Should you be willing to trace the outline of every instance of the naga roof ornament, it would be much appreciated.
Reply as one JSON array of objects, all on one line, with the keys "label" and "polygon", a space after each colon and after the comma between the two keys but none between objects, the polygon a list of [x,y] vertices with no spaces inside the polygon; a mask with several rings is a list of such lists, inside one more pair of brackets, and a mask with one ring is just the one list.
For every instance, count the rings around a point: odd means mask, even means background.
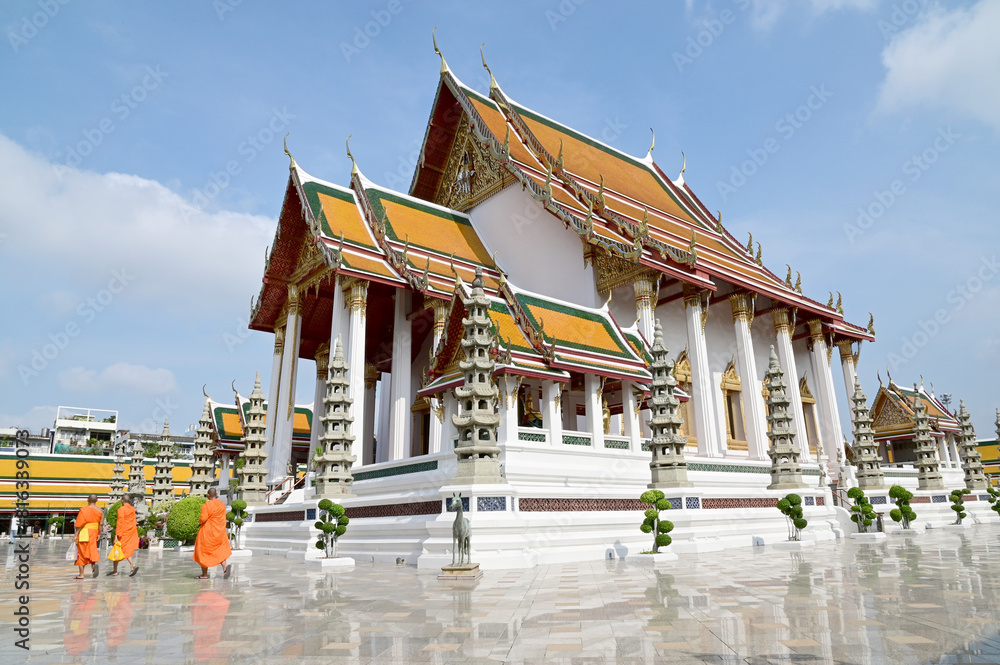
[{"label": "naga roof ornament", "polygon": [[440,73],[443,75],[449,72],[450,70],[447,64],[443,55],[438,47],[435,34],[437,25],[432,30],[432,39],[435,53],[440,56],[441,62],[441,68]]}]

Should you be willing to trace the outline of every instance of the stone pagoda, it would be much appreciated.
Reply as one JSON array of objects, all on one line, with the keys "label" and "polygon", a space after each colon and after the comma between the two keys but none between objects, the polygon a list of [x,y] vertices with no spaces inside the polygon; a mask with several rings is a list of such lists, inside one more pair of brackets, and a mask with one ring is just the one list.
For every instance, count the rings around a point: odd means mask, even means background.
[{"label": "stone pagoda", "polygon": [[125,452],[126,448],[124,443],[119,443],[115,445],[115,454],[113,470],[113,474],[110,482],[109,497],[109,505],[114,503],[120,500],[124,494],[126,485],[124,474]]},{"label": "stone pagoda", "polygon": [[684,419],[678,414],[680,402],[674,393],[677,381],[673,374],[674,364],[668,357],[668,350],[664,343],[661,323],[658,319],[655,323],[654,341],[651,350],[652,362],[650,366],[652,377],[651,417],[648,423],[653,436],[649,445],[653,456],[650,465],[652,480],[648,487],[655,489],[692,486],[687,479],[687,464],[684,457],[684,448],[688,439],[678,433]]},{"label": "stone pagoda", "polygon": [[491,320],[488,315],[490,304],[485,295],[482,269],[477,266],[470,295],[462,300],[468,315],[462,322],[465,332],[461,345],[465,358],[458,363],[464,377],[464,385],[455,388],[459,412],[452,417],[459,436],[455,451],[458,458],[455,482],[459,484],[493,484],[506,482],[501,475],[497,439],[500,416],[497,411],[499,392],[493,377],[495,362],[492,353],[495,339]]},{"label": "stone pagoda", "polygon": [[132,495],[145,496],[146,483],[144,472],[144,451],[142,443],[137,440],[133,443],[132,452],[132,456],[129,474],[128,488],[127,493]]},{"label": "stone pagoda", "polygon": [[319,439],[319,447],[314,458],[316,497],[331,498],[353,496],[351,466],[357,459],[352,453],[352,446],[355,438],[351,433],[352,418],[350,414],[353,400],[349,397],[350,387],[347,373],[349,368],[344,357],[341,340],[337,337],[334,355],[329,363],[322,421],[323,432]]},{"label": "stone pagoda", "polygon": [[770,427],[767,435],[770,441],[770,447],[768,454],[771,459],[771,483],[766,489],[788,490],[806,487],[799,462],[800,451],[795,442],[795,431],[792,425],[792,415],[789,409],[791,402],[787,394],[787,384],[773,345],[770,350],[769,366],[765,376],[765,382],[768,393],[767,404],[767,421]]},{"label": "stone pagoda", "polygon": [[157,451],[157,458],[154,477],[153,498],[154,505],[159,502],[171,499],[173,495],[173,480],[172,475],[173,465],[173,444],[169,428],[169,423],[166,418]]},{"label": "stone pagoda", "polygon": [[206,397],[203,413],[199,421],[194,444],[194,460],[192,464],[192,474],[190,480],[190,494],[194,496],[205,496],[208,490],[215,482],[214,473],[213,452],[212,448],[213,440],[211,435],[212,427],[210,400]]},{"label": "stone pagoda", "polygon": [[930,434],[931,430],[926,412],[926,408],[922,401],[918,387],[914,384],[914,414],[916,435],[913,440],[916,457],[915,465],[918,469],[918,490],[944,490],[944,484],[939,468],[939,460],[936,445],[933,438]]},{"label": "stone pagoda", "polygon": [[240,496],[249,505],[264,505],[266,501],[267,487],[265,483],[267,472],[265,462],[268,454],[265,448],[266,441],[265,426],[266,409],[264,405],[265,398],[261,390],[259,371],[255,379],[254,389],[249,397],[249,409],[246,416],[245,447],[240,456],[244,461],[243,466],[237,471],[240,478]]},{"label": "stone pagoda", "polygon": [[961,432],[959,440],[959,452],[964,473],[964,480],[967,488],[974,491],[986,489],[987,483],[981,458],[977,445],[975,431],[970,419],[970,415],[965,407],[964,402],[960,400],[960,408],[958,416],[961,428]]},{"label": "stone pagoda", "polygon": [[871,426],[872,421],[867,404],[867,399],[857,378],[855,378],[854,391],[852,399],[852,416],[854,440],[854,459],[857,470],[858,485],[862,490],[873,489],[880,489],[885,487],[884,474],[880,467],[882,462],[878,446],[874,440],[874,433]]}]

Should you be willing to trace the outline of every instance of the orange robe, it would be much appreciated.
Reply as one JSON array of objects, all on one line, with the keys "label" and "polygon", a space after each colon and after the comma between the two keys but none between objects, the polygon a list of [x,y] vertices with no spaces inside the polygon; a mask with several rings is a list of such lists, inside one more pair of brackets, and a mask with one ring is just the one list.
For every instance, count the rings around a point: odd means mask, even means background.
[{"label": "orange robe", "polygon": [[88,505],[81,508],[74,524],[82,532],[86,528],[89,538],[87,542],[79,542],[79,532],[77,538],[77,557],[75,565],[79,566],[97,563],[100,557],[98,548],[99,532],[99,525],[103,518],[101,511],[94,507]]},{"label": "orange robe", "polygon": [[193,560],[200,565],[209,568],[222,563],[232,555],[228,534],[226,530],[226,516],[227,510],[225,504],[216,498],[205,502],[202,506],[199,520],[201,525],[196,538]]},{"label": "orange robe", "polygon": [[133,506],[123,503],[117,512],[116,537],[120,544],[125,557],[131,557],[138,545],[139,540],[137,531],[136,512]]}]

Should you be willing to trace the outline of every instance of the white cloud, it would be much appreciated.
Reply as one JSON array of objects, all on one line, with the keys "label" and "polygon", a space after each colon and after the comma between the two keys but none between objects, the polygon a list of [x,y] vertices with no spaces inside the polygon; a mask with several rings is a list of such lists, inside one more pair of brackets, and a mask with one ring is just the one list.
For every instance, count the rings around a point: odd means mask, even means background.
[{"label": "white cloud", "polygon": [[27,429],[33,433],[37,433],[43,428],[52,428],[54,423],[57,407],[55,406],[35,406],[24,414],[0,414],[0,427],[15,427],[21,429]]},{"label": "white cloud", "polygon": [[219,300],[239,299],[241,307],[249,309],[249,295],[256,295],[263,272],[264,249],[273,237],[277,221],[266,217],[223,211],[210,213],[195,209],[182,196],[154,180],[115,173],[101,174],[54,165],[0,134],[0,232],[7,234],[0,249],[10,273],[63,280],[50,305],[62,310],[74,299],[83,300],[107,285],[116,270],[135,275],[122,297],[134,304],[155,304],[160,310],[190,314],[218,306]]},{"label": "white cloud", "polygon": [[144,366],[120,362],[109,366],[100,372],[79,367],[70,368],[59,373],[58,378],[59,386],[66,391],[90,395],[96,395],[100,393],[111,393],[159,395],[175,391],[178,385],[172,371],[162,368],[154,369]]},{"label": "white cloud", "polygon": [[1000,3],[993,0],[981,0],[973,6],[948,11],[935,7],[921,18],[914,26],[896,35],[882,53],[882,60],[887,72],[880,91],[877,110],[884,113],[901,110],[914,105],[961,112],[1000,129],[1000,18]]},{"label": "white cloud", "polygon": [[[790,6],[789,0],[752,0],[752,20],[755,28],[765,30],[770,28]],[[878,5],[878,0],[810,0],[810,6],[814,14],[822,14],[827,12],[848,9],[867,11],[873,10]],[[738,6],[745,6],[745,0],[741,0]]]}]

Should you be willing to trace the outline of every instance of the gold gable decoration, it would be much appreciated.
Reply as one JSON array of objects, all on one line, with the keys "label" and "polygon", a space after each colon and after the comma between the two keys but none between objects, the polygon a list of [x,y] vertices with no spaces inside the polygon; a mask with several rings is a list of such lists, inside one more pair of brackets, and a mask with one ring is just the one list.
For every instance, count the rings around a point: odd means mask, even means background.
[{"label": "gold gable decoration", "polygon": [[645,267],[627,260],[613,256],[605,251],[594,249],[591,253],[591,259],[595,267],[597,292],[603,295],[623,286],[630,286],[640,279],[646,279],[652,281],[655,285],[658,274]]},{"label": "gold gable decoration", "polygon": [[803,375],[800,380],[799,385],[800,398],[803,403],[815,404],[816,400],[810,390],[805,375]]},{"label": "gold gable decoration", "polygon": [[906,430],[914,427],[915,424],[912,415],[892,399],[882,394],[882,400],[876,399],[877,411],[873,420],[872,428],[877,433],[888,431],[901,430]]},{"label": "gold gable decoration", "polygon": [[736,392],[741,392],[742,387],[740,378],[735,369],[734,361],[731,359],[727,365],[722,377],[721,384],[721,388],[723,392],[727,391]]},{"label": "gold gable decoration", "polygon": [[515,178],[504,169],[472,135],[471,125],[467,115],[462,116],[434,203],[455,210],[465,212],[515,182]]},{"label": "gold gable decoration", "polygon": [[687,349],[684,349],[678,356],[674,366],[674,376],[680,386],[690,386],[692,378],[690,362]]}]

